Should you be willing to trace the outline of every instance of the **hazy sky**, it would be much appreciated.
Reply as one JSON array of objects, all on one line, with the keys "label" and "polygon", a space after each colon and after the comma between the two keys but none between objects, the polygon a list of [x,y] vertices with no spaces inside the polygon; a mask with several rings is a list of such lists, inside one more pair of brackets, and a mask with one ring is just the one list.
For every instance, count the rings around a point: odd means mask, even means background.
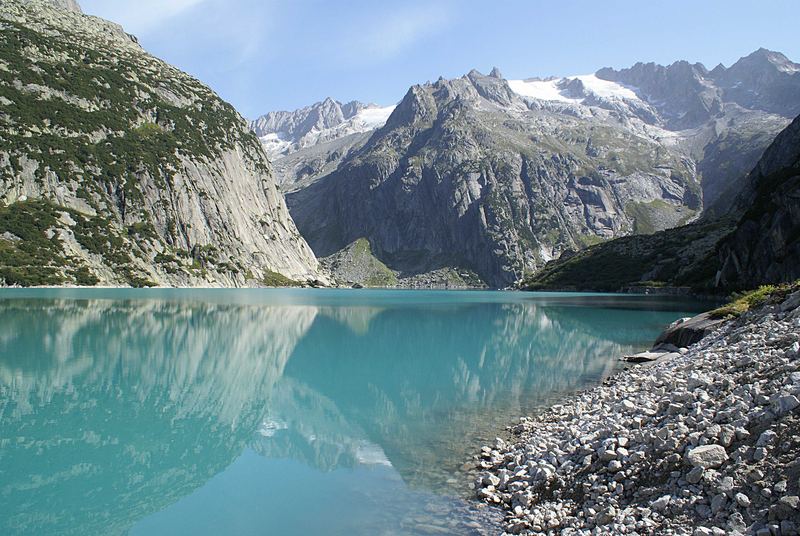
[{"label": "hazy sky", "polygon": [[401,99],[410,85],[441,77],[457,77],[475,68],[485,73],[497,65],[507,78],[588,74],[603,66],[624,67],[643,60],[666,64],[678,59],[703,62],[710,68],[721,62],[727,65],[760,47],[778,50],[800,63],[800,40],[796,27],[800,14],[800,0],[602,0],[480,0],[347,0],[79,0],[85,12],[120,22],[128,32],[136,34],[145,49],[201,79],[250,118],[271,110],[300,108],[329,96],[342,101],[357,100],[389,105]]}]

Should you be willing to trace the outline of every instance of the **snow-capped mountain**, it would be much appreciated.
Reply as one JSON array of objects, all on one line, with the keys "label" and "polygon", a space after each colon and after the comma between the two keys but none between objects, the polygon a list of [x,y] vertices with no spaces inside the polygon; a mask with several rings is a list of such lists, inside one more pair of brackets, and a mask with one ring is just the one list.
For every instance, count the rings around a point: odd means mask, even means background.
[{"label": "snow-capped mountain", "polygon": [[341,127],[359,112],[344,113],[343,106],[331,100],[296,112],[271,115],[272,131],[295,145],[274,158],[276,173],[297,226],[319,257],[331,256],[364,238],[379,261],[406,277],[452,267],[472,271],[493,287],[509,284],[566,251],[627,234],[649,233],[695,220],[710,207],[724,213],[766,147],[800,110],[800,66],[781,54],[761,49],[728,66],[711,69],[681,60],[667,66],[641,62],[628,69],[603,68],[592,74],[553,78],[505,79],[496,68],[487,76],[474,70],[463,77],[413,86],[380,128],[363,131]]},{"label": "snow-capped mountain", "polygon": [[281,111],[268,113],[252,122],[250,126],[262,142],[270,157],[274,159],[286,156],[299,149],[360,133],[371,131],[384,125],[396,106],[383,107],[373,104],[366,104],[355,101],[344,104],[329,98],[321,102],[292,112]]}]

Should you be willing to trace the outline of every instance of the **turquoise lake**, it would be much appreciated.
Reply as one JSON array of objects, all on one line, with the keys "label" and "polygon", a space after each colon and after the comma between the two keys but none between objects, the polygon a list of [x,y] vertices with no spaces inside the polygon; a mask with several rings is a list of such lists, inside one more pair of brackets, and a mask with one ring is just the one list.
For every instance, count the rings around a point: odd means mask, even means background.
[{"label": "turquoise lake", "polygon": [[474,517],[487,515],[470,500],[469,462],[483,444],[498,436],[521,415],[599,381],[618,368],[621,354],[647,348],[667,323],[703,309],[703,304],[644,296],[538,293],[339,290],[63,290],[0,290],[0,535],[300,535],[481,534]]}]

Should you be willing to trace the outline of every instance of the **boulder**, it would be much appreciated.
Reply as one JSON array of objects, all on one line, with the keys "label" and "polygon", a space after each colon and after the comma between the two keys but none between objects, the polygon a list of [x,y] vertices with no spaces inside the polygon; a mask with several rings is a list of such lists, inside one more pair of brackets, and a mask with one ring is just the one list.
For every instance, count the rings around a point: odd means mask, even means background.
[{"label": "boulder", "polygon": [[725,448],[720,445],[714,444],[700,446],[690,450],[687,455],[687,459],[690,464],[695,467],[702,467],[703,469],[716,468],[722,465],[728,458]]},{"label": "boulder", "polygon": [[719,327],[726,320],[713,318],[710,313],[705,313],[691,318],[680,319],[669,326],[656,340],[655,348],[665,344],[670,344],[680,348],[684,348],[692,345],[699,341]]}]

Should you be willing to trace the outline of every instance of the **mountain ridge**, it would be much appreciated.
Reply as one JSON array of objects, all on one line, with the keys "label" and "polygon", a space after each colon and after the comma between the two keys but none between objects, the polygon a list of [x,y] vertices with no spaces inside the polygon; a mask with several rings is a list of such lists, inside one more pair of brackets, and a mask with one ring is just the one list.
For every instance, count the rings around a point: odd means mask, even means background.
[{"label": "mountain ridge", "polygon": [[[362,238],[368,240],[377,259],[402,276],[450,266],[474,270],[492,286],[507,286],[564,252],[619,236],[654,232],[695,220],[703,210],[727,211],[745,177],[772,140],[791,120],[790,112],[800,105],[800,80],[793,63],[778,53],[757,51],[731,65],[710,71],[702,65],[680,61],[666,67],[640,63],[627,70],[599,69],[595,75],[507,82],[497,69],[488,77],[474,70],[462,77],[412,86],[382,126],[353,138],[341,138],[302,148],[275,159],[292,216],[318,256],[328,256]],[[674,95],[656,100],[633,81],[646,88],[666,81]],[[745,76],[749,64],[771,68],[775,80]],[[764,100],[745,101],[740,92],[750,87],[761,87]],[[773,96],[794,88],[780,109],[776,108]],[[709,88],[711,76],[726,83]],[[528,169],[541,176],[533,181]],[[740,87],[729,82],[738,76]]]}]

